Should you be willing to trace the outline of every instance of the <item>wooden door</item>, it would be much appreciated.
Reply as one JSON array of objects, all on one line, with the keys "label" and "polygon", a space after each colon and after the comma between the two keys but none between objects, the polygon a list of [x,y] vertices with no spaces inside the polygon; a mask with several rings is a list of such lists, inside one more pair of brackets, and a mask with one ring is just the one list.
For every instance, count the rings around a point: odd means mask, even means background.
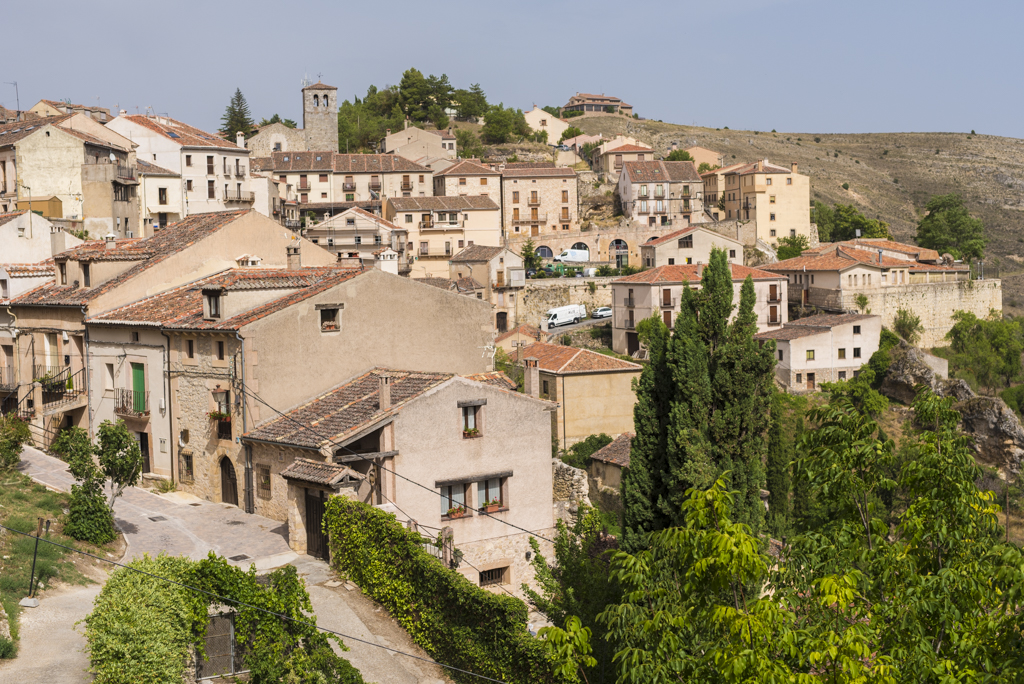
[{"label": "wooden door", "polygon": [[815,373],[807,373],[806,390],[815,390]]},{"label": "wooden door", "polygon": [[329,549],[327,541],[327,536],[323,528],[323,520],[325,509],[326,493],[320,490],[305,489],[306,517],[305,523],[307,540],[307,554],[329,562]]},{"label": "wooden door", "polygon": [[532,225],[531,228],[531,236],[534,237],[539,236],[539,226],[537,225]]},{"label": "wooden door", "polygon": [[230,460],[225,456],[221,461],[220,467],[221,471],[222,489],[222,502],[227,504],[238,505],[236,474],[234,467]]}]

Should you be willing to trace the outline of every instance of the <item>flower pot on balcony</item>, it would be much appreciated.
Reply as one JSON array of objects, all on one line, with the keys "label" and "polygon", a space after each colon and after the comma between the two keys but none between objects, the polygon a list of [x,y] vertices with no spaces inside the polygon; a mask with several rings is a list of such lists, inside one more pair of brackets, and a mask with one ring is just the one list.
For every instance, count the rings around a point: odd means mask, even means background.
[{"label": "flower pot on balcony", "polygon": [[463,507],[458,507],[452,508],[447,511],[446,516],[450,519],[462,518],[467,515],[467,510]]},{"label": "flower pot on balcony", "polygon": [[212,411],[208,413],[208,418],[212,421],[231,422],[231,415],[227,413],[218,411]]},{"label": "flower pot on balcony", "polygon": [[499,511],[501,507],[501,503],[491,503],[484,505],[483,509],[485,513],[493,513]]}]

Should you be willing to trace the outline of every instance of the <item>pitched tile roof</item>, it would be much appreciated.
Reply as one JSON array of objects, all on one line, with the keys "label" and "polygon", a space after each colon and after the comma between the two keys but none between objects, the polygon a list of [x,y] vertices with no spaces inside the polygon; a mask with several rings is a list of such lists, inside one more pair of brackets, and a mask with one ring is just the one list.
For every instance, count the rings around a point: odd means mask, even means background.
[{"label": "pitched tile roof", "polygon": [[837,325],[850,324],[873,318],[879,318],[878,316],[867,314],[820,314],[791,321],[785,324],[783,328],[770,330],[755,334],[755,339],[766,339],[789,340],[826,333]]},{"label": "pitched tile roof", "polygon": [[[784,167],[769,163],[763,159],[763,164],[762,169],[758,170],[757,166],[758,162],[752,162],[741,165],[729,171],[725,172],[725,175],[746,175],[760,173],[771,173],[769,174],[784,173],[788,174],[792,172],[791,168]],[[716,171],[720,173],[724,170],[720,169]]]},{"label": "pitched tile roof", "polygon": [[[658,267],[615,279],[613,283],[671,283],[696,282],[701,280],[704,264],[677,264]],[[784,276],[766,271],[737,264],[730,264],[733,281],[742,281],[749,275],[755,280],[778,280]]]},{"label": "pitched tile roof", "polygon": [[521,360],[532,357],[538,358],[538,369],[558,374],[583,374],[595,372],[622,371],[638,371],[642,369],[640,365],[586,349],[536,342],[524,348],[520,353]]},{"label": "pitched tile roof", "polygon": [[458,196],[434,196],[390,198],[390,202],[396,211],[429,211],[456,212],[478,210],[498,210],[499,206],[487,195],[460,195]]},{"label": "pitched tile roof", "polygon": [[518,167],[510,168],[507,164],[502,172],[503,178],[527,178],[558,177],[575,178],[576,174],[573,169],[566,167],[551,167],[549,166],[532,168],[524,168]]},{"label": "pitched tile roof", "polygon": [[345,154],[335,153],[334,158],[334,171],[340,173],[374,173],[403,172],[432,173],[431,169],[399,156],[391,154]]},{"label": "pitched tile roof", "polygon": [[648,147],[630,144],[625,144],[618,147],[610,149],[605,151],[604,154],[638,152],[636,153],[645,152],[653,152],[653,149]]},{"label": "pitched tile roof", "polygon": [[85,261],[138,261],[146,259],[154,255],[153,250],[143,246],[143,238],[114,239],[114,247],[108,249],[105,240],[89,240],[84,242],[56,255],[55,260],[63,262],[68,260]]},{"label": "pitched tile roof", "polygon": [[[90,322],[117,325],[141,325],[186,330],[235,330],[350,279],[364,272],[358,268],[333,267],[310,267],[296,270],[282,269],[230,269],[199,280],[146,298],[88,319]],[[222,289],[227,291],[280,289],[283,293],[279,297],[229,318],[214,320],[203,319],[202,291],[211,289]]]},{"label": "pitched tile roof", "polygon": [[450,260],[452,262],[484,262],[489,261],[504,251],[505,247],[495,247],[480,245],[471,245],[454,255]]},{"label": "pitched tile roof", "polygon": [[320,90],[324,89],[333,90],[338,90],[336,87],[325,84],[318,80],[317,83],[306,86],[301,90],[305,91],[307,89],[315,89]]},{"label": "pitched tile roof", "polygon": [[45,261],[36,263],[10,263],[6,264],[0,263],[0,268],[4,269],[10,278],[30,278],[52,276],[55,274],[55,269],[53,259],[49,259]]},{"label": "pitched tile roof", "polygon": [[353,206],[333,215],[330,219],[321,222],[312,227],[312,230],[343,226],[342,222],[343,218],[353,215],[372,221],[379,226],[391,231],[403,231],[407,230],[387,220],[381,216],[365,210],[362,206]]},{"label": "pitched tile roof", "polygon": [[[124,248],[135,253],[149,252],[148,256],[111,279],[94,287],[86,288],[76,288],[72,285],[63,286],[52,283],[41,286],[13,300],[13,305],[74,306],[85,305],[94,298],[126,282],[136,275],[169,257],[187,248],[247,214],[249,210],[239,210],[192,215],[144,239],[117,241],[130,244]],[[56,256],[57,260],[82,248],[81,255],[91,257],[96,250],[89,251],[88,245],[95,245],[97,241],[89,241]]]},{"label": "pitched tile roof", "polygon": [[274,170],[274,162],[273,157],[250,157],[250,173],[256,173]]},{"label": "pitched tile roof", "polygon": [[970,271],[968,265],[946,266],[884,256],[880,260],[876,251],[857,248],[841,243],[833,243],[827,250],[821,249],[786,260],[765,265],[765,269],[777,272],[782,271],[840,271],[857,266],[870,266],[878,268],[906,268],[911,272],[938,272],[942,271],[957,272]]},{"label": "pitched tile roof", "polygon": [[664,235],[656,239],[641,244],[641,247],[650,246],[659,246],[667,243],[699,230],[707,232],[717,238],[721,238],[740,245],[740,241],[733,239],[697,225],[692,225],[687,227]]},{"label": "pitched tile roof", "polygon": [[635,435],[631,432],[626,432],[618,436],[610,443],[592,454],[591,458],[595,460],[620,466],[624,468],[628,468],[630,463],[630,453],[632,440]]},{"label": "pitched tile roof", "polygon": [[140,175],[146,175],[169,176],[175,177],[180,176],[180,174],[156,165],[144,160],[139,159],[137,162],[138,171]]},{"label": "pitched tile roof", "polygon": [[[71,114],[57,116],[25,121],[20,121],[4,124],[0,124],[0,147],[16,143],[39,130],[44,126],[57,124],[71,117]],[[67,132],[66,129],[61,128],[60,130]]]},{"label": "pitched tile roof", "polygon": [[[298,151],[273,152],[270,158],[261,158],[261,170],[266,171],[284,172],[307,171],[334,171],[334,157],[337,153],[330,151],[303,151]],[[271,165],[265,166],[268,159]]]},{"label": "pitched tile roof", "polygon": [[415,278],[412,280],[440,289],[447,290],[451,290],[455,289],[455,283],[451,279],[439,277],[426,277],[422,278]]},{"label": "pitched tile roof", "polygon": [[296,458],[290,465],[281,471],[281,476],[286,479],[333,487],[338,485],[347,480],[364,480],[365,476],[356,472],[348,466],[337,463],[330,463],[304,458]]},{"label": "pitched tile roof", "polygon": [[434,134],[446,140],[453,140],[457,137],[446,129],[444,130],[433,130],[423,129],[428,133]]},{"label": "pitched tile roof", "polygon": [[159,134],[179,145],[186,147],[206,147],[241,150],[233,141],[226,140],[217,134],[209,133],[179,121],[166,117],[154,117],[142,115],[121,115],[125,119]]},{"label": "pitched tile roof", "polygon": [[875,250],[876,255],[878,249],[900,253],[919,260],[928,261],[934,261],[939,259],[939,253],[935,250],[897,242],[891,240],[879,238],[857,238],[839,243],[824,243],[805,252],[824,253],[834,249],[837,244],[848,247],[864,250]]},{"label": "pitched tile roof", "polygon": [[738,163],[716,169],[710,170],[702,174],[702,178],[706,177],[711,175],[726,174],[732,171],[740,168],[746,166],[746,163]]},{"label": "pitched tile roof", "polygon": [[693,162],[683,161],[625,161],[623,165],[623,172],[628,174],[631,181],[636,182],[701,182],[701,178]]},{"label": "pitched tile roof", "polygon": [[[318,448],[323,442],[342,440],[359,431],[362,427],[399,411],[412,400],[452,378],[451,373],[421,373],[375,368],[319,396],[279,417],[261,425],[245,434],[242,438],[313,448]],[[380,372],[388,372],[392,378],[390,408],[381,411],[379,403]]]},{"label": "pitched tile roof", "polygon": [[549,334],[541,330],[540,327],[523,324],[513,329],[499,335],[495,338],[495,342],[499,342],[516,335],[520,335],[530,337],[537,341],[543,341],[551,337]]},{"label": "pitched tile roof", "polygon": [[540,162],[506,162],[504,166],[507,169],[528,169],[551,168],[556,168],[556,166],[553,162],[547,161]]},{"label": "pitched tile roof", "polygon": [[492,371],[490,372],[479,373],[464,376],[465,378],[497,387],[506,390],[515,391],[517,387],[516,383],[509,378],[503,371]]},{"label": "pitched tile roof", "polygon": [[0,226],[1,226],[9,222],[22,215],[27,213],[27,210],[23,210],[6,213],[0,213]]},{"label": "pitched tile roof", "polygon": [[434,174],[435,177],[452,176],[473,176],[482,175],[495,176],[500,175],[500,173],[488,167],[474,161],[466,160],[462,160],[445,169]]}]

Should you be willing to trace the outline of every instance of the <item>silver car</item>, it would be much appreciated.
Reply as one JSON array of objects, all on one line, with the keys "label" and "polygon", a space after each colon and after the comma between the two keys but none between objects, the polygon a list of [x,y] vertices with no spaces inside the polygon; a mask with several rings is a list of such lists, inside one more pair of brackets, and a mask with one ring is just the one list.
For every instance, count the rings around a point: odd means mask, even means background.
[{"label": "silver car", "polygon": [[593,310],[591,316],[592,319],[607,318],[612,316],[612,307],[600,307]]}]

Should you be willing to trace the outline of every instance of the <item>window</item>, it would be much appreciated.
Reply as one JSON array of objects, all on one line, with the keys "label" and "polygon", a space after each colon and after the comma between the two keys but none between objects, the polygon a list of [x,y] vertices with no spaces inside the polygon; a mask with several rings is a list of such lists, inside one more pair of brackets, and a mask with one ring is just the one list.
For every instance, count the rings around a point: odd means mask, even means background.
[{"label": "window", "polygon": [[209,180],[207,190],[208,188],[208,199],[215,199],[215,183],[213,180]]},{"label": "window", "polygon": [[192,165],[192,156],[191,154],[187,154],[186,156],[185,154],[185,163],[186,167],[191,167]]},{"label": "window", "polygon": [[479,406],[465,406],[461,408],[462,416],[462,426],[464,438],[471,438],[478,437],[480,433],[478,418],[478,414]]},{"label": "window", "polygon": [[104,389],[114,389],[114,380],[115,378],[114,363],[105,363],[104,385]]},{"label": "window", "polygon": [[565,203],[569,202],[569,194],[568,190],[563,190],[562,193],[562,202]]},{"label": "window", "polygon": [[550,395],[549,386],[549,381],[547,380],[543,380],[542,383],[542,394],[546,396]]},{"label": "window", "polygon": [[861,348],[853,348],[853,357],[856,358],[861,358]]},{"label": "window", "polygon": [[796,383],[798,383],[798,384],[802,382],[802,374],[798,373],[797,375],[796,373]]},{"label": "window", "polygon": [[179,452],[179,477],[182,482],[191,484],[194,480],[193,459],[193,454],[191,450],[182,448]]},{"label": "window", "polygon": [[326,174],[319,174],[319,182],[324,183],[328,182],[328,175]]},{"label": "window", "polygon": [[668,261],[668,265],[674,265],[675,263],[675,259],[673,258],[669,258]]},{"label": "window", "polygon": [[273,151],[278,152],[282,151],[282,145],[280,142],[276,142],[273,147]]},{"label": "window", "polygon": [[467,179],[462,177],[461,176],[458,180],[458,185],[463,186],[464,186],[468,183],[466,183]]},{"label": "window", "polygon": [[320,310],[320,326],[322,332],[334,332],[340,330],[339,309],[335,308],[324,308]]},{"label": "window", "polygon": [[67,274],[66,263],[59,263],[58,267],[60,275],[60,285],[67,285]]},{"label": "window", "polygon": [[193,189],[193,182],[191,179],[187,179],[189,180],[186,180],[186,190],[190,193]]},{"label": "window", "polygon": [[480,186],[484,186],[488,185],[488,180],[486,177],[482,177],[481,179],[480,177]]},{"label": "window", "polygon": [[844,348],[839,348],[838,351],[838,359],[846,359],[846,349]]},{"label": "window", "polygon": [[86,263],[82,263],[81,268],[83,276],[83,283],[84,287],[90,287],[91,283],[90,264]]},{"label": "window", "polygon": [[480,509],[485,509],[489,506],[496,506],[500,509],[507,508],[504,496],[504,478],[490,478],[477,483],[478,494],[477,499],[477,504]]},{"label": "window", "polygon": [[770,221],[775,221],[776,219],[776,214],[774,213],[770,213]]},{"label": "window", "polygon": [[736,258],[736,250],[729,250],[729,258]]},{"label": "window", "polygon": [[807,350],[806,353],[806,360],[814,360],[815,358],[815,350]]},{"label": "window", "polygon": [[776,196],[774,195],[770,195],[769,198],[769,203],[771,204],[775,204],[776,202]]},{"label": "window", "polygon": [[861,326],[857,325],[856,325],[854,326],[853,327],[853,334],[857,335],[861,334]]},{"label": "window", "polygon": [[207,175],[214,175],[215,171],[214,166],[214,156],[210,155],[206,157],[207,167]]},{"label": "window", "polygon": [[467,512],[466,503],[466,484],[453,484],[455,485],[444,486],[440,488],[441,497],[441,511],[442,517],[461,517]]},{"label": "window", "polygon": [[218,360],[225,360],[225,345],[224,341],[216,341],[216,354]]},{"label": "window", "polygon": [[770,235],[771,237],[775,237],[776,235],[776,230],[774,229],[770,229]]},{"label": "window", "polygon": [[301,193],[300,198],[300,202],[304,203],[308,203],[308,193]]},{"label": "window", "polygon": [[213,319],[220,318],[221,314],[220,305],[220,295],[219,291],[207,293],[206,297],[208,310],[208,317]]},{"label": "window", "polygon": [[689,249],[693,248],[693,235],[687,235],[679,240],[678,244],[678,248]]},{"label": "window", "polygon": [[167,188],[158,188],[158,204],[163,205],[167,204]]},{"label": "window", "polygon": [[766,178],[766,185],[772,185],[772,178],[768,177],[770,178]]},{"label": "window", "polygon": [[778,359],[780,362],[784,360],[783,359],[784,355],[783,350],[778,350]]},{"label": "window", "polygon": [[509,567],[496,568],[480,571],[479,576],[479,585],[482,587],[496,585],[500,585],[508,583]]},{"label": "window", "polygon": [[513,194],[512,201],[514,203],[518,203],[519,201],[519,191],[513,191],[512,196]]},{"label": "window", "polygon": [[186,358],[193,359],[195,358],[195,340],[189,338],[186,342]]},{"label": "window", "polygon": [[786,184],[788,185],[792,185],[792,178],[787,178],[786,180]]},{"label": "window", "polygon": [[271,486],[270,467],[265,465],[256,465],[257,494],[260,499],[271,499]]},{"label": "window", "polygon": [[[221,392],[213,392],[213,399],[215,406],[215,411],[218,416],[217,421],[217,435],[218,439],[231,439],[231,425],[230,416],[231,412],[230,399],[230,392],[225,391]],[[226,420],[221,416],[227,416]]]},{"label": "window", "polygon": [[412,223],[413,221],[413,215],[411,214],[405,214],[405,223]]},{"label": "window", "polygon": [[322,192],[321,195],[321,199],[327,199],[327,194],[326,192]]},{"label": "window", "polygon": [[130,336],[131,342],[135,343],[139,342],[139,332],[137,331],[132,331]]},{"label": "window", "polygon": [[838,379],[841,380],[846,380],[847,378],[847,372],[845,371],[839,371],[838,374]]}]

